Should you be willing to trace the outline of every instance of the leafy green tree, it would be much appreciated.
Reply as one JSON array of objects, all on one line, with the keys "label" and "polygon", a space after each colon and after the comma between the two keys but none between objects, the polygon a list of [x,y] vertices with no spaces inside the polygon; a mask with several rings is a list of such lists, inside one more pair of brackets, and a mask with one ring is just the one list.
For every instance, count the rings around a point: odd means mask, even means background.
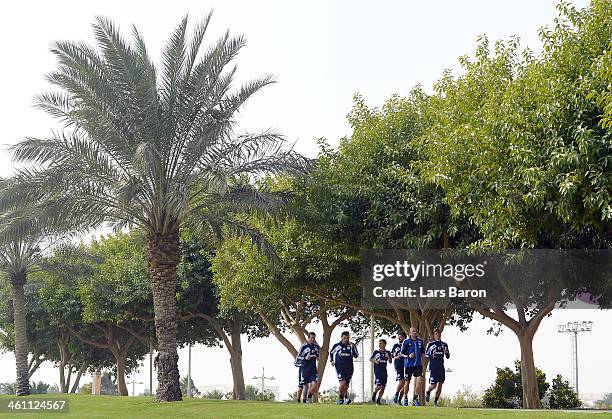
[{"label": "leafy green tree", "polygon": [[[50,268],[48,261],[43,259],[40,264],[42,268],[37,272],[33,273],[24,288],[27,311],[26,317],[28,342],[31,355],[28,365],[30,379],[44,361],[52,362],[58,368],[60,377],[61,391],[65,393],[74,393],[78,388],[81,376],[87,371],[105,365],[109,358],[102,351],[83,344],[69,334],[64,323],[57,323],[57,316],[49,309],[41,295],[41,291],[44,287],[45,270]],[[0,291],[0,326],[4,333],[0,341],[0,345],[8,350],[13,350],[14,344],[13,331],[13,311],[10,302],[10,291],[3,287]],[[66,265],[62,265],[62,269],[70,269]]]},{"label": "leafy green tree", "polygon": [[[319,323],[324,331],[316,338],[321,347],[321,354],[318,366],[319,383],[323,376],[326,366],[333,331],[349,318],[356,315],[356,310],[308,294],[304,287],[308,277],[315,275],[327,275],[331,266],[323,258],[319,258],[321,247],[315,245],[315,237],[303,229],[297,221],[290,218],[283,218],[267,225],[260,225],[259,229],[274,250],[276,257],[274,262],[260,252],[249,242],[240,238],[226,239],[218,246],[212,261],[213,279],[219,290],[221,307],[238,309],[244,312],[253,312],[261,317],[271,334],[285,347],[292,358],[296,357],[301,345],[306,339],[309,325]],[[285,336],[284,331],[290,331],[297,339],[297,346]]]},{"label": "leafy green tree", "polygon": [[131,40],[126,40],[110,19],[98,18],[94,24],[95,46],[79,42],[56,42],[51,50],[60,65],[46,78],[59,90],[39,95],[37,106],[59,120],[66,130],[47,139],[28,139],[13,146],[15,160],[27,166],[17,176],[18,182],[0,198],[0,211],[33,214],[47,224],[67,223],[77,230],[85,230],[109,222],[118,227],[137,225],[145,231],[147,260],[152,282],[158,350],[155,362],[158,375],[157,400],[168,401],[181,400],[176,343],[176,271],[180,258],[179,229],[188,218],[202,228],[218,231],[223,224],[234,231],[255,236],[256,232],[230,217],[228,208],[268,208],[278,201],[246,184],[236,185],[235,179],[241,175],[251,179],[262,174],[284,172],[303,173],[306,161],[284,145],[282,137],[270,130],[259,134],[235,135],[235,114],[252,95],[273,81],[270,76],[262,77],[233,90],[235,70],[229,66],[245,43],[244,37],[230,37],[228,32],[213,46],[205,50],[202,43],[210,18],[210,14],[188,35],[188,18],[184,18],[171,35],[161,55],[161,67],[154,66],[140,32],[133,27]]},{"label": "leafy green tree", "polygon": [[[485,390],[483,397],[483,403],[485,407],[498,408],[519,408],[523,407],[523,396],[520,361],[515,361],[514,370],[507,367],[503,368],[497,368],[496,377],[495,381],[489,388]],[[541,401],[550,385],[546,382],[546,375],[540,370],[536,368],[537,384]]]},{"label": "leafy green tree", "polygon": [[179,339],[182,345],[193,344],[197,342],[210,346],[216,345],[219,341],[228,351],[233,381],[233,389],[232,398],[239,400],[244,400],[246,396],[242,359],[242,335],[246,334],[249,340],[254,338],[267,336],[268,331],[265,325],[256,313],[225,307],[219,305],[219,293],[213,281],[213,275],[211,269],[211,249],[207,242],[199,235],[186,230],[181,244],[182,252],[182,258],[179,268],[179,286],[177,290],[177,305],[179,309],[181,321],[179,325]]},{"label": "leafy green tree", "polygon": [[435,328],[443,329],[446,324],[456,324],[465,329],[473,310],[460,302],[450,304],[446,309],[415,308],[399,302],[394,309],[373,309],[362,304],[362,290],[360,286],[360,252],[365,249],[439,249],[451,247],[463,247],[472,242],[477,233],[465,217],[453,216],[444,200],[444,192],[432,182],[423,178],[420,173],[425,157],[418,139],[430,123],[429,114],[423,111],[428,97],[419,89],[414,89],[406,99],[394,95],[380,108],[369,108],[361,97],[355,97],[353,108],[348,118],[353,131],[350,137],[342,139],[337,150],[331,150],[323,141],[316,170],[310,178],[301,201],[297,203],[301,230],[312,232],[316,239],[305,242],[305,248],[296,252],[298,259],[301,251],[316,260],[325,260],[335,271],[323,270],[324,274],[305,278],[304,285],[319,298],[349,307],[376,318],[378,326],[394,333],[400,328],[406,331],[413,325],[425,339],[432,336]]},{"label": "leafy green tree", "polygon": [[[151,322],[140,320],[138,316],[152,316],[151,303],[151,289],[142,244],[144,239],[138,230],[128,234],[119,234],[75,248],[68,248],[49,259],[45,285],[41,292],[44,305],[51,311],[61,333],[58,345],[60,349],[60,375],[66,362],[72,363],[75,345],[84,345],[89,349],[82,354],[104,352],[111,356],[111,363],[107,357],[101,357],[102,365],[87,364],[85,359],[77,367],[80,373],[89,368],[111,368],[116,376],[119,395],[128,396],[125,375],[138,367],[138,363],[148,351],[148,345],[154,335]],[[60,376],[60,383],[64,392],[67,386],[63,386],[64,377]],[[68,378],[71,372],[69,367]]]},{"label": "leafy green tree", "polygon": [[[545,28],[540,32],[544,50],[538,58],[528,50],[521,51],[517,39],[496,43],[492,49],[487,39],[482,37],[474,58],[461,58],[464,74],[456,79],[449,72],[436,84],[436,94],[429,98],[427,111],[436,117],[421,138],[427,154],[423,174],[444,190],[451,213],[469,217],[481,232],[482,238],[476,246],[482,248],[609,248],[612,239],[611,190],[611,132],[602,119],[602,111],[592,93],[608,90],[597,70],[609,50],[609,41],[612,36],[612,13],[608,2],[594,0],[587,9],[579,11],[565,2],[559,5],[560,15],[552,28]],[[515,298],[509,292],[507,301],[517,307],[517,318],[513,318],[499,305],[473,301],[474,308],[481,314],[505,325],[517,335],[521,349],[524,407],[536,409],[540,406],[532,344],[534,336],[541,322],[563,298],[570,299],[581,290],[591,290],[598,296],[601,283],[583,275],[581,282],[565,287],[546,282],[525,298]]]},{"label": "leafy green tree", "polygon": [[578,396],[567,380],[564,380],[561,375],[557,375],[553,380],[549,392],[549,400],[550,408],[555,409],[568,409],[581,407],[582,403]]}]

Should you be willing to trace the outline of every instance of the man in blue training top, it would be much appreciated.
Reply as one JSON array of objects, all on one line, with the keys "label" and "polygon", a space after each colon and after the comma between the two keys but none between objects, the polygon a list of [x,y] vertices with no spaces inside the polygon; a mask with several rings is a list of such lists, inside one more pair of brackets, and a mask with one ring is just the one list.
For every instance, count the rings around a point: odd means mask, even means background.
[{"label": "man in blue training top", "polygon": [[302,370],[303,358],[300,354],[300,352],[298,352],[298,354],[294,362],[294,366],[298,367],[298,388],[296,394],[297,402],[300,403],[303,390],[304,383],[302,381]]},{"label": "man in blue training top", "polygon": [[301,359],[300,374],[300,383],[303,387],[302,391],[303,403],[312,403],[312,398],[317,388],[317,360],[319,359],[320,349],[319,345],[315,342],[316,334],[313,332],[309,332],[307,340],[301,347],[296,360]]},{"label": "man in blue training top", "polygon": [[438,401],[441,394],[443,384],[445,380],[445,375],[444,358],[449,358],[450,354],[447,343],[441,341],[441,331],[437,328],[434,332],[434,340],[428,343],[427,348],[425,352],[426,356],[429,360],[430,372],[430,385],[426,393],[425,400],[429,402],[431,393],[435,388],[436,390],[434,402],[434,406],[438,406]]},{"label": "man in blue training top", "polygon": [[398,343],[395,343],[393,347],[391,352],[393,357],[393,362],[396,373],[396,380],[398,383],[394,397],[394,403],[399,403],[402,399],[404,384],[404,360],[401,353],[402,344],[406,337],[406,333],[402,331],[398,333]]},{"label": "man in blue training top", "polygon": [[348,396],[348,389],[353,373],[353,358],[357,358],[359,355],[355,344],[349,341],[349,331],[343,331],[341,335],[341,341],[333,345],[333,346],[330,352],[330,359],[332,366],[335,366],[336,371],[339,381],[339,398],[337,404],[350,404],[351,402]]},{"label": "man in blue training top", "polygon": [[424,353],[424,348],[423,341],[418,336],[416,328],[411,327],[409,333],[410,335],[408,339],[404,340],[402,344],[401,353],[404,359],[404,377],[405,381],[404,388],[404,396],[403,405],[408,407],[409,403],[408,400],[409,386],[412,375],[415,377],[415,381],[413,399],[413,403],[415,406],[419,406],[418,397],[418,384],[422,375],[422,356]]},{"label": "man in blue training top", "polygon": [[379,339],[379,349],[373,352],[369,360],[373,363],[375,380],[374,383],[376,386],[372,396],[372,401],[380,406],[381,401],[387,382],[387,363],[392,363],[392,355],[386,348],[387,343],[385,339]]}]

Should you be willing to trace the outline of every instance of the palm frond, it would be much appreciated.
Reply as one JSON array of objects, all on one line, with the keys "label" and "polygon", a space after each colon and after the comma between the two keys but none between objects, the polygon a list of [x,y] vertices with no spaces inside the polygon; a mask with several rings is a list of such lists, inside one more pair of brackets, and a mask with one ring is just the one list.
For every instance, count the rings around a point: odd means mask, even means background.
[{"label": "palm frond", "polygon": [[245,223],[241,223],[233,219],[207,213],[202,213],[197,215],[191,220],[191,224],[197,229],[212,232],[218,240],[222,240],[226,236],[246,237],[250,239],[253,245],[275,265],[278,261],[278,256],[275,251],[273,246],[261,232],[257,229],[252,227]]}]

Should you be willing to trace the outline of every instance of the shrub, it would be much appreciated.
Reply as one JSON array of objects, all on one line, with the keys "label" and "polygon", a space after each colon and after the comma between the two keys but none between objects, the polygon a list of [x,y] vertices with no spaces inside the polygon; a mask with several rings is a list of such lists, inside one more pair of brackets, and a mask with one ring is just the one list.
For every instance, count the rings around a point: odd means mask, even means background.
[{"label": "shrub", "polygon": [[206,399],[210,399],[219,400],[223,399],[225,395],[222,391],[215,389],[205,393],[202,397],[202,398]]},{"label": "shrub", "polygon": [[549,397],[549,406],[553,409],[561,409],[581,407],[582,403],[581,401],[572,387],[570,387],[569,382],[563,379],[562,375],[558,375],[553,379],[551,388],[548,395]]}]

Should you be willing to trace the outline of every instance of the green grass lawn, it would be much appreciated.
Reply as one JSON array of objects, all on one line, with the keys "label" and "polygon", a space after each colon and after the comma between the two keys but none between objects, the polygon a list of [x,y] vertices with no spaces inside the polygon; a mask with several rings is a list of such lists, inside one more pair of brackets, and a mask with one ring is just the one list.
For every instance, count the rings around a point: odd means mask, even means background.
[{"label": "green grass lawn", "polygon": [[[59,398],[68,399],[70,410],[66,413],[0,413],[0,417],[73,418],[167,418],[172,417],[181,418],[234,418],[239,417],[262,418],[342,418],[346,419],[365,418],[392,418],[403,416],[426,418],[442,417],[485,418],[576,418],[586,416],[586,412],[540,411],[511,411],[503,410],[384,406],[362,405],[338,406],[334,405],[303,405],[295,403],[258,402],[244,401],[219,401],[192,399],[174,403],[154,403],[150,397],[124,397],[80,395],[39,395],[18,399],[45,398]],[[600,413],[596,417],[612,417],[612,413]],[[3,400],[9,396],[2,396]]]}]

